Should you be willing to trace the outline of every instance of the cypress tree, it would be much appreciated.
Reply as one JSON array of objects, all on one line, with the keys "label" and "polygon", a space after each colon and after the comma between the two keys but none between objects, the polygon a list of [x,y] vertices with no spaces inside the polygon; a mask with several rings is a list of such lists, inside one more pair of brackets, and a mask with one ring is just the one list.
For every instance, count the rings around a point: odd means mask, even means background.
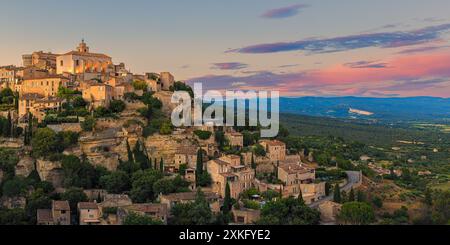
[{"label": "cypress tree", "polygon": [[337,203],[341,203],[342,199],[341,201],[341,194],[339,184],[335,184],[334,192],[333,201]]},{"label": "cypress tree", "polygon": [[8,113],[7,120],[3,126],[3,136],[6,137],[11,137],[11,133],[12,123],[10,111],[8,111]]},{"label": "cypress tree", "polygon": [[28,115],[28,131],[27,129],[28,134],[27,139],[28,137],[28,143],[30,144],[33,134],[33,116],[30,111]]},{"label": "cypress tree", "polygon": [[256,165],[254,157],[254,155],[252,152],[251,159],[251,167],[252,169],[256,169]]},{"label": "cypress tree", "polygon": [[432,206],[433,202],[432,194],[430,190],[430,189],[427,188],[425,191],[425,194],[424,203],[429,206]]},{"label": "cypress tree", "polygon": [[160,169],[161,173],[164,173],[164,162],[162,157],[161,156],[160,165]]},{"label": "cypress tree", "polygon": [[357,201],[360,202],[365,202],[366,200],[366,196],[362,191],[358,190],[357,195]]},{"label": "cypress tree", "polygon": [[203,157],[202,150],[201,148],[197,151],[197,155],[196,172],[196,184],[199,185],[199,183],[200,179],[203,174]]},{"label": "cypress tree", "polygon": [[298,199],[299,203],[303,205],[305,204],[302,194],[302,192],[301,187],[300,187]]},{"label": "cypress tree", "polygon": [[158,159],[154,158],[154,162],[153,165],[154,163],[153,168],[155,170],[157,170],[157,160]]},{"label": "cypress tree", "polygon": [[231,196],[229,183],[227,182],[225,190],[225,193],[223,207],[223,213],[224,215],[228,215],[230,211],[231,207]]},{"label": "cypress tree", "polygon": [[348,198],[348,202],[352,202],[355,201],[355,196],[354,189],[352,188],[349,194]]},{"label": "cypress tree", "polygon": [[128,161],[130,162],[134,162],[133,154],[130,147],[128,140],[127,139],[126,144],[128,156]]}]

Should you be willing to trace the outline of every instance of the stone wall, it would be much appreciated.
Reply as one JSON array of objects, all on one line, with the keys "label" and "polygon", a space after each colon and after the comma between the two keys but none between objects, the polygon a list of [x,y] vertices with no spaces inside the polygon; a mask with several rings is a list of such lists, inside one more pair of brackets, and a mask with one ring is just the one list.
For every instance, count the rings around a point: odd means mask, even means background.
[{"label": "stone wall", "polygon": [[180,149],[187,147],[191,147],[196,144],[196,142],[191,135],[184,134],[182,135],[157,135],[159,134],[148,137],[145,141],[145,145],[150,158],[155,159],[155,158],[159,161],[162,156],[163,159],[166,166],[174,165],[175,159],[175,153],[178,153]]},{"label": "stone wall", "polygon": [[38,159],[36,162],[36,170],[37,170],[41,180],[51,182],[55,188],[58,188],[62,187],[63,179],[63,173],[62,166],[61,162],[55,162]]},{"label": "stone wall", "polygon": [[35,160],[32,158],[28,156],[22,157],[15,167],[15,175],[18,176],[28,177],[35,168]]}]

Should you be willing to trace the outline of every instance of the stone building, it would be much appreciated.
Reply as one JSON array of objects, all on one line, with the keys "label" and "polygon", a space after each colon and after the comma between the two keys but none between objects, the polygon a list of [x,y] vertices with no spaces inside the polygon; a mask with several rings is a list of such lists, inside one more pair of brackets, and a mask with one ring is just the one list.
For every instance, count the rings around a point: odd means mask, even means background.
[{"label": "stone building", "polygon": [[174,167],[178,170],[181,164],[187,164],[187,166],[191,168],[195,168],[196,167],[197,157],[197,151],[198,151],[197,147],[191,146],[193,147],[185,146],[184,147],[180,147],[178,151],[175,153],[174,160],[175,162]]},{"label": "stone building", "polygon": [[260,219],[261,211],[259,210],[248,209],[244,208],[238,209],[233,208],[232,210],[233,218],[234,223],[237,224],[246,225],[253,224]]},{"label": "stone building", "polygon": [[288,186],[291,185],[299,184],[312,183],[315,179],[315,169],[307,167],[301,164],[297,163],[281,163],[278,167],[278,179]]},{"label": "stone building", "polygon": [[20,119],[26,117],[30,112],[40,123],[44,119],[47,112],[50,111],[59,111],[64,101],[63,99],[51,96],[47,97],[40,94],[34,93],[23,94],[23,95],[19,96],[19,106],[18,115]]},{"label": "stone building", "polygon": [[286,145],[285,143],[278,140],[260,140],[259,143],[262,147],[263,146],[266,152],[266,156],[269,158],[272,163],[276,163],[278,161],[284,161],[286,157]]},{"label": "stone building", "polygon": [[228,141],[230,146],[235,146],[243,148],[243,137],[242,133],[236,132],[227,132],[226,134],[225,132],[225,137]]},{"label": "stone building", "polygon": [[59,54],[54,54],[50,52],[49,52],[37,51],[39,52],[34,52],[31,54],[27,54],[22,56],[23,65],[24,67],[28,67],[33,66],[38,68],[47,70],[56,71],[56,63],[58,55]]},{"label": "stone building", "polygon": [[56,75],[47,75],[42,77],[32,78],[26,78],[22,83],[20,93],[21,95],[26,94],[33,93],[41,95],[47,97],[53,96],[53,97],[57,95],[59,87],[68,87],[70,80],[67,78],[62,76]]},{"label": "stone building", "polygon": [[40,225],[70,225],[70,209],[69,202],[67,201],[57,201],[53,200],[52,203],[52,208],[50,209],[38,209],[37,212],[37,224]]},{"label": "stone building", "polygon": [[89,80],[91,81],[83,82],[81,86],[82,88],[82,98],[87,102],[90,104],[91,108],[97,108],[101,106],[104,107],[108,108],[113,98],[114,92],[113,87],[107,84],[98,82],[99,81],[93,80]]},{"label": "stone building", "polygon": [[100,217],[101,219],[100,212],[99,208],[96,202],[79,202],[77,205],[78,210],[79,214],[79,225],[95,225],[100,223]]},{"label": "stone building", "polygon": [[125,80],[122,78],[116,77],[114,77],[112,78],[105,83],[110,86],[111,86],[113,91],[112,95],[112,99],[117,100],[123,100],[126,93],[131,93],[135,91],[133,85],[129,82]]},{"label": "stone building", "polygon": [[161,72],[160,77],[161,89],[167,91],[169,91],[172,86],[174,85],[175,81],[174,76],[169,72]]},{"label": "stone building", "polygon": [[19,83],[20,77],[18,73],[19,69],[19,68],[15,66],[11,65],[7,66],[4,66],[0,67],[0,85],[2,89],[6,88],[10,88],[14,91],[15,84]]},{"label": "stone building", "polygon": [[223,198],[225,194],[226,184],[228,183],[230,187],[230,191],[231,197],[237,199],[242,192],[249,189],[253,186],[253,181],[255,178],[255,171],[247,166],[241,165],[239,156],[225,156],[218,159],[208,161],[207,166],[207,172],[211,175],[212,183],[212,190],[217,193]]},{"label": "stone building", "polygon": [[71,51],[67,53],[58,56],[56,61],[57,69],[57,74],[61,74],[68,73],[72,74],[87,73],[106,73],[110,71],[112,63],[112,58],[104,54],[96,53],[91,53],[86,43],[82,39],[82,41],[76,49],[75,51]]}]

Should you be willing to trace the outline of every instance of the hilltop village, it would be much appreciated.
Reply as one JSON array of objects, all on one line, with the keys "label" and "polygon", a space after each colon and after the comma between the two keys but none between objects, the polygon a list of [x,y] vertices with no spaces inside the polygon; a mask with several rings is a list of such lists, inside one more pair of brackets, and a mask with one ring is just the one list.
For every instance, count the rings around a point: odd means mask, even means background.
[{"label": "hilltop village", "polygon": [[[114,64],[111,56],[92,52],[84,40],[75,49],[64,54],[56,54],[39,51],[23,56],[23,67],[9,66],[0,67],[1,134],[0,151],[1,155],[0,182],[2,189],[0,204],[4,223],[51,225],[189,224],[305,224],[334,223],[343,205],[332,201],[346,191],[356,199],[355,194],[363,179],[359,171],[344,172],[345,177],[333,182],[317,178],[315,165],[311,152],[290,150],[281,139],[261,139],[258,127],[218,127],[210,126],[174,128],[170,121],[170,114],[175,105],[170,102],[172,92],[182,90],[192,93],[192,89],[185,83],[177,81],[170,72],[131,74],[124,63]],[[281,210],[293,210],[287,214]],[[7,218],[15,216],[13,222]]]}]

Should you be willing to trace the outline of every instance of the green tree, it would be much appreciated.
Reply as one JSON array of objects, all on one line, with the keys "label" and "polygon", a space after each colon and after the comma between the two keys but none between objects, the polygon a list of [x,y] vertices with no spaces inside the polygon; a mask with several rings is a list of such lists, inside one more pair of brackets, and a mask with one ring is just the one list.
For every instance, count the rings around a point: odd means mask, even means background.
[{"label": "green tree", "polygon": [[367,225],[371,223],[375,222],[375,215],[373,209],[369,204],[361,202],[348,202],[343,204],[340,214],[338,215],[338,219],[341,223],[345,224],[360,225]]},{"label": "green tree", "polygon": [[84,160],[82,161],[77,157],[73,155],[63,156],[62,161],[62,165],[64,176],[64,187],[78,187],[82,188],[89,189],[96,187],[99,181],[100,177],[96,169],[93,165],[88,162]]},{"label": "green tree", "polygon": [[171,210],[172,217],[170,223],[174,225],[207,225],[212,223],[212,218],[213,218],[211,210],[209,204],[200,188],[198,187],[195,201],[191,203],[180,203],[175,205]]},{"label": "green tree", "polygon": [[231,196],[229,183],[227,182],[226,184],[224,200],[223,205],[223,209],[222,211],[224,215],[229,215],[231,210]]},{"label": "green tree", "polygon": [[258,156],[266,156],[266,152],[263,146],[259,144],[256,144],[253,149],[255,154]]},{"label": "green tree", "polygon": [[367,198],[364,192],[360,190],[358,190],[357,193],[356,201],[360,202],[364,202],[368,199]]},{"label": "green tree", "polygon": [[128,140],[127,138],[126,143],[128,157],[128,161],[130,162],[134,162],[133,154],[130,147]]},{"label": "green tree", "polygon": [[353,187],[350,192],[348,197],[348,201],[351,202],[355,201],[355,195]]},{"label": "green tree", "polygon": [[432,197],[431,190],[427,188],[425,191],[424,203],[428,206],[430,206],[431,207],[433,203],[433,199]]},{"label": "green tree", "polygon": [[126,105],[123,101],[119,100],[113,100],[112,102],[111,100],[110,106],[110,110],[114,113],[119,113],[125,110],[126,106]]},{"label": "green tree", "polygon": [[27,215],[26,214],[24,209],[20,209],[16,208],[17,209],[0,209],[0,224],[5,225],[27,225],[29,224]]},{"label": "green tree", "polygon": [[69,203],[72,214],[77,212],[77,206],[78,202],[84,202],[88,201],[88,197],[87,196],[83,191],[83,189],[79,188],[70,188],[65,190],[65,192],[61,194],[61,200],[67,200]]},{"label": "green tree", "polygon": [[178,171],[181,176],[184,176],[186,171],[188,167],[187,164],[181,164],[179,165],[179,169]]},{"label": "green tree", "polygon": [[8,112],[7,119],[4,125],[3,126],[3,136],[6,137],[10,137],[12,136],[11,131],[12,133],[12,123],[11,114],[9,110]]},{"label": "green tree", "polygon": [[160,130],[160,134],[165,135],[167,135],[171,134],[173,130],[172,125],[170,122],[164,122],[161,126]]},{"label": "green tree", "polygon": [[254,155],[252,152],[251,159],[251,168],[255,170],[256,170],[257,166],[255,162]]},{"label": "green tree", "polygon": [[159,171],[160,169],[161,173],[164,173],[164,161],[162,157],[161,156]]},{"label": "green tree", "polygon": [[15,178],[6,181],[3,185],[3,195],[10,197],[25,196],[27,192],[28,187],[26,179],[21,177],[13,177]]},{"label": "green tree", "polygon": [[122,171],[119,170],[111,173],[100,178],[100,185],[104,188],[110,193],[120,194],[127,190],[129,190],[130,186],[129,181],[130,183],[129,178],[126,172]]},{"label": "green tree", "polygon": [[155,183],[163,177],[161,172],[153,169],[144,170],[146,171],[141,170],[134,173],[131,179],[132,187],[130,192],[130,196],[133,202],[140,203],[144,203],[153,201],[159,193],[155,193],[153,187]]},{"label": "green tree", "polygon": [[203,174],[203,150],[200,148],[197,152],[196,170],[196,185],[199,186],[200,179]]},{"label": "green tree", "polygon": [[133,150],[134,159],[137,165],[140,166],[141,169],[147,169],[150,167],[149,164],[149,160],[146,154],[145,153],[144,148],[145,146],[139,141],[137,141],[135,146]]},{"label": "green tree", "polygon": [[334,192],[333,201],[337,203],[341,203],[342,201],[341,197],[341,193],[340,189],[339,184],[335,184]]},{"label": "green tree", "polygon": [[26,207],[26,213],[28,217],[29,217],[32,224],[35,224],[36,222],[37,209],[50,209],[51,207],[51,201],[50,197],[43,189],[39,188],[34,191],[27,200]]},{"label": "green tree", "polygon": [[375,196],[372,198],[372,202],[375,207],[380,208],[383,206],[383,201],[379,196]]},{"label": "green tree", "polygon": [[215,141],[219,146],[220,150],[221,149],[227,144],[226,141],[225,135],[223,131],[216,131],[215,134]]},{"label": "green tree", "polygon": [[315,225],[319,224],[320,219],[320,215],[319,211],[310,208],[296,198],[290,197],[285,199],[279,199],[275,201],[270,201],[262,208],[261,213],[261,218],[256,224],[263,225]]},{"label": "green tree", "polygon": [[132,84],[134,88],[134,89],[139,90],[147,91],[148,86],[146,82],[144,81],[138,80],[134,80]]},{"label": "green tree", "polygon": [[89,116],[87,117],[86,117],[84,121],[80,123],[82,129],[85,131],[89,132],[94,130],[96,123],[96,119],[90,116]]},{"label": "green tree", "polygon": [[131,213],[127,215],[123,222],[123,225],[137,225],[141,226],[146,225],[163,225],[163,222],[160,220],[156,220],[148,216],[144,215],[140,215],[136,213],[132,212]]}]

